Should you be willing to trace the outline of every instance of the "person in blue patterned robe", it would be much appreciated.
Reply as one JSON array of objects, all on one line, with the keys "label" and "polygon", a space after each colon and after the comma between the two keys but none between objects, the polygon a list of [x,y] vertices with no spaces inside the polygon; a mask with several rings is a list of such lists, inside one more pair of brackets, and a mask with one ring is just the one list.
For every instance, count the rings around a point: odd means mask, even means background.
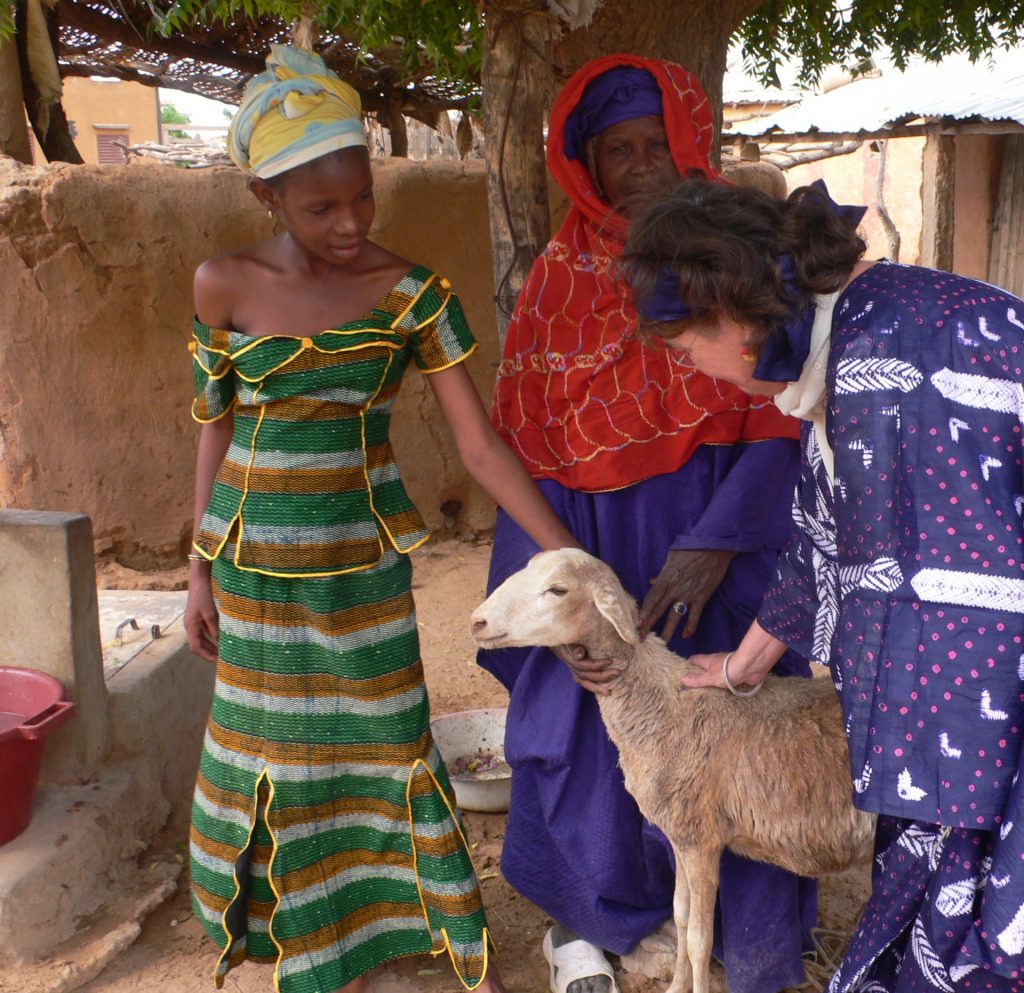
[{"label": "person in blue patterned robe", "polygon": [[1024,713],[1024,302],[1004,290],[964,276],[904,265],[861,261],[864,245],[853,228],[861,213],[833,205],[822,188],[797,191],[784,202],[747,190],[691,181],[656,198],[635,216],[623,263],[648,329],[704,372],[756,393],[774,395],[780,408],[803,418],[801,474],[793,503],[793,533],[752,627],[734,652],[693,657],[706,671],[686,682],[749,693],[787,646],[829,667],[846,717],[854,804],[878,815],[872,894],[828,993],[1021,991],[1024,987],[1024,782],[1021,777]]}]

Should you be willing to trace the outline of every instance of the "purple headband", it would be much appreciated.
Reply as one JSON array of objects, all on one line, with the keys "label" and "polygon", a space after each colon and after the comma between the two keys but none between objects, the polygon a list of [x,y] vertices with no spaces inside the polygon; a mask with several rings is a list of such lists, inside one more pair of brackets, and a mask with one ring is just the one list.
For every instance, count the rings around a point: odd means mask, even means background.
[{"label": "purple headband", "polygon": [[680,297],[679,280],[679,271],[667,264],[660,268],[653,289],[636,303],[638,315],[646,321],[654,323],[669,323],[683,319],[692,315],[693,311]]},{"label": "purple headband", "polygon": [[[791,382],[799,378],[810,349],[810,337],[816,308],[797,303],[763,343],[753,373],[755,379],[774,382]],[[691,316],[693,311],[679,296],[679,272],[668,264],[660,269],[653,290],[636,305],[638,313],[646,322],[669,323]],[[818,180],[811,186],[834,215],[843,219],[853,228],[857,227],[867,210],[866,206],[840,205],[832,200],[823,181]],[[783,290],[796,301],[801,301],[801,291],[796,281],[793,256],[786,252],[776,259]]]},{"label": "purple headband", "polygon": [[589,83],[576,107],[568,117],[564,126],[563,139],[565,153],[568,158],[585,162],[585,142],[616,123],[644,116],[663,116],[662,91],[650,71],[629,66],[609,69]]}]

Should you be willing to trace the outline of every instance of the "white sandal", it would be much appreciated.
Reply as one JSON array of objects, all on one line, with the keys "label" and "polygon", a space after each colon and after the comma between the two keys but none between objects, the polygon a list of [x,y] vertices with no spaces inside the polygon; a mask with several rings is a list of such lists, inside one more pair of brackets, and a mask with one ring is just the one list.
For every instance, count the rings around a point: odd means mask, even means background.
[{"label": "white sandal", "polygon": [[580,979],[598,976],[607,976],[610,981],[609,993],[619,993],[613,970],[608,960],[600,948],[582,939],[573,940],[557,947],[553,945],[552,934],[554,928],[549,928],[544,937],[542,947],[544,956],[549,965],[549,984],[551,993],[566,993],[570,984]]}]

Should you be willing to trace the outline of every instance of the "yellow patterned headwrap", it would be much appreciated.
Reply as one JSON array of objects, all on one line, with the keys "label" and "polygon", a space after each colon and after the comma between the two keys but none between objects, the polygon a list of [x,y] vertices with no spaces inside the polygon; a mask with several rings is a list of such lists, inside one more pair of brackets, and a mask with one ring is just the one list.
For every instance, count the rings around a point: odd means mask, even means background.
[{"label": "yellow patterned headwrap", "polygon": [[228,132],[228,154],[242,170],[263,179],[268,179],[334,151],[349,147],[366,147],[367,143],[361,122],[361,104],[358,92],[339,78],[316,53],[288,45],[272,45],[266,69],[247,84],[243,100]]}]

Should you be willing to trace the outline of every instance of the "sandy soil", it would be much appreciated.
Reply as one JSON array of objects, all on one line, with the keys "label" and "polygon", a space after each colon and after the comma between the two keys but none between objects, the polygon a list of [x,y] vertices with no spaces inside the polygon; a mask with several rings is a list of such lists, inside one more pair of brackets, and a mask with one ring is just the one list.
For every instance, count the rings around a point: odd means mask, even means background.
[{"label": "sandy soil", "polygon": [[[429,693],[434,714],[506,704],[505,689],[475,664],[475,652],[466,628],[469,611],[483,596],[490,547],[486,540],[472,543],[451,540],[432,542],[415,555],[415,591]],[[148,918],[139,939],[94,980],[79,989],[84,993],[184,993],[212,990],[213,949],[191,913],[184,879],[176,895]],[[503,980],[513,993],[543,993],[547,988],[547,968],[539,946],[550,919],[515,893],[501,876],[499,865],[505,822],[503,814],[466,814],[464,818],[498,951]],[[445,958],[401,959],[374,980],[373,993],[454,993],[461,988]],[[848,933],[868,893],[868,866],[821,882],[820,916],[823,927]],[[230,973],[223,988],[231,993],[269,993],[273,988],[271,968],[248,963]],[[666,983],[620,972],[621,993],[657,993]],[[180,852],[185,838],[185,825],[174,825],[162,847]],[[712,993],[724,993],[723,971],[715,964],[712,975]],[[820,980],[823,970],[810,965],[809,976]]]}]

